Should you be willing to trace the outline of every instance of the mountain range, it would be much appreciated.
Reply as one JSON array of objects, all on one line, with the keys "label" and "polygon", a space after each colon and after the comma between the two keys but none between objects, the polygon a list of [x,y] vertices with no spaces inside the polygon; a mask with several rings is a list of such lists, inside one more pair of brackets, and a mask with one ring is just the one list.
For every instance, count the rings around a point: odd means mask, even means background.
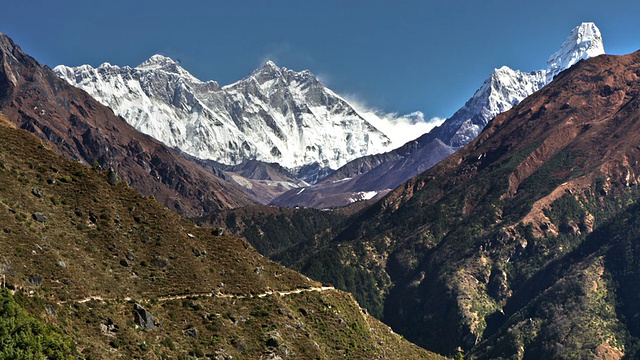
[{"label": "mountain range", "polygon": [[176,147],[197,158],[211,160],[228,165],[237,165],[246,161],[260,161],[266,163],[277,163],[302,180],[313,182],[331,169],[335,169],[356,158],[390,149],[391,140],[367,121],[347,102],[325,86],[310,71],[297,72],[277,66],[270,60],[249,76],[233,84],[221,87],[215,81],[203,82],[192,76],[175,61],[162,55],[155,55],[135,68],[114,66],[106,63],[96,68],[86,65],[76,67],[58,66],[53,70],[69,83],[86,91],[127,120],[135,128],[158,139],[171,147]]},{"label": "mountain range", "polygon": [[323,208],[347,205],[352,202],[380,197],[403,182],[427,169],[476,137],[493,117],[507,110],[548,83],[556,74],[583,59],[605,53],[600,30],[592,23],[583,23],[572,31],[559,50],[549,58],[546,69],[528,73],[504,67],[496,69],[469,101],[440,127],[394,150],[389,138],[366,120],[372,114],[362,115],[346,101],[325,86],[310,71],[295,72],[285,68],[280,68],[270,61],[243,80],[221,87],[214,81],[203,82],[192,76],[175,61],[161,55],[155,55],[135,68],[114,66],[106,63],[97,68],[86,65],[76,67],[58,66],[53,70],[69,83],[86,91],[120,115],[139,130],[198,159],[212,160],[223,165],[237,165],[247,161],[279,164],[299,181],[279,182],[280,187],[274,188],[267,181],[276,179],[243,179],[236,181],[232,175],[226,178],[255,196],[254,185],[262,189],[256,201],[281,206],[299,206]]}]

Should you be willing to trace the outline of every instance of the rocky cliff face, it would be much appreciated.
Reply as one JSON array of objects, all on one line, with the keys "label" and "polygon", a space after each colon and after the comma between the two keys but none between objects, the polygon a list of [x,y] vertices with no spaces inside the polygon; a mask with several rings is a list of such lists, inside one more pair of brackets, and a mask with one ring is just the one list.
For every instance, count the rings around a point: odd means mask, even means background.
[{"label": "rocky cliff face", "polygon": [[70,85],[51,70],[27,55],[5,35],[0,35],[0,110],[17,126],[32,132],[47,142],[57,151],[70,158],[91,165],[98,165],[105,169],[114,168],[123,180],[146,195],[152,194],[168,207],[188,216],[198,216],[213,210],[255,204],[249,198],[236,188],[186,159],[170,148],[148,136],[140,133],[106,107],[95,100],[87,93]]},{"label": "rocky cliff face", "polygon": [[323,169],[335,169],[356,158],[390,149],[391,142],[385,135],[369,123],[344,100],[322,84],[308,71],[297,72],[276,66],[271,60],[246,78],[221,88],[215,81],[202,82],[195,78],[171,59],[160,55],[155,55],[135,68],[104,64],[96,69],[86,65],[73,68],[62,66],[55,67],[56,73],[71,84],[85,90],[124,118],[137,129],[167,144],[198,158],[212,160],[229,165],[235,165],[248,160],[279,164],[303,179],[312,182]]}]

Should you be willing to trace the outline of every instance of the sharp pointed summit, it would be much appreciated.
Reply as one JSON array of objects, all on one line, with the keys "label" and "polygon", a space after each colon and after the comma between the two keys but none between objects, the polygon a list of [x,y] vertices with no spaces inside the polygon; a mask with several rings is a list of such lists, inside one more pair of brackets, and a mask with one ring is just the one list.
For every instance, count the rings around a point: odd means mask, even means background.
[{"label": "sharp pointed summit", "polygon": [[581,60],[604,54],[604,48],[601,33],[594,23],[586,22],[573,29],[558,51],[549,58],[546,69],[527,73],[504,66],[495,70],[492,74],[476,92],[472,98],[448,120],[444,124],[438,137],[446,143],[455,148],[462,147],[475,138],[491,119],[497,115],[510,109],[524,99],[551,82],[556,75],[572,66]]},{"label": "sharp pointed summit", "polygon": [[547,83],[552,81],[555,76],[563,70],[569,68],[579,61],[585,59],[601,55],[605,53],[602,36],[597,26],[592,22],[585,22],[573,29],[573,30],[561,47],[559,51],[552,55],[547,62]]},{"label": "sharp pointed summit", "polygon": [[271,60],[267,60],[263,66],[264,67],[279,69],[279,68],[275,63],[275,62]]},{"label": "sharp pointed summit", "polygon": [[[201,82],[187,71],[181,67],[179,62],[169,57],[159,54],[155,54],[145,61],[136,67],[135,70],[142,71],[149,71],[153,72],[162,71],[175,74],[185,78],[192,82]],[[111,67],[120,68],[115,66]]]},{"label": "sharp pointed summit", "polygon": [[[308,82],[319,83],[318,78],[308,70],[296,71],[283,67],[279,67],[276,63],[271,60],[268,60],[259,68],[252,72],[248,78],[256,78],[260,84],[264,83],[266,81],[272,80],[280,78],[289,85],[294,81],[299,83]],[[230,88],[247,79],[244,79],[239,82],[226,86],[226,87]]]},{"label": "sharp pointed summit", "polygon": [[179,66],[178,62],[166,56],[158,54],[155,54],[135,68],[142,69],[147,69],[162,68],[170,66]]},{"label": "sharp pointed summit", "polygon": [[[268,59],[262,66],[255,70],[251,74],[248,78],[253,78],[257,80],[259,84],[263,84],[264,82],[276,79],[282,76],[283,69],[279,67],[272,61]],[[239,83],[238,82],[228,86],[230,87]]]}]

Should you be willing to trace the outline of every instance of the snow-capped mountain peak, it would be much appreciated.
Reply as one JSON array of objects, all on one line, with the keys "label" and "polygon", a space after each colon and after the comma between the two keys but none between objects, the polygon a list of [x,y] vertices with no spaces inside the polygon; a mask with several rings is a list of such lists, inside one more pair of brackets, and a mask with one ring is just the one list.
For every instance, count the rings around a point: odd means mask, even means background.
[{"label": "snow-capped mountain peak", "polygon": [[574,29],[558,51],[550,57],[547,63],[547,83],[551,81],[559,72],[572,66],[576,63],[581,60],[600,55],[605,53],[602,36],[597,26],[592,22],[584,22]]},{"label": "snow-capped mountain peak", "polygon": [[[308,70],[296,71],[284,67],[280,67],[272,61],[268,59],[262,66],[255,70],[247,77],[235,83],[226,86],[223,88],[228,89],[236,87],[240,84],[255,81],[264,88],[264,87],[283,86],[294,86],[300,84],[310,85],[311,84],[320,84],[320,83],[316,76]],[[330,92],[330,90],[322,85],[325,91]],[[333,96],[339,96],[332,92]]]},{"label": "snow-capped mountain peak", "polygon": [[503,66],[495,70],[466,104],[444,123],[439,138],[448,145],[457,148],[462,147],[475,138],[489,121],[499,114],[506,111],[553,80],[554,76],[572,66],[581,60],[603,54],[604,48],[600,32],[594,23],[587,22],[575,27],[557,52],[551,56],[547,64],[547,69],[530,72],[524,72]]},{"label": "snow-capped mountain peak", "polygon": [[259,68],[253,72],[250,76],[251,77],[276,77],[282,74],[282,69],[276,65],[273,61],[269,60]]},{"label": "snow-capped mountain peak", "polygon": [[190,82],[199,83],[200,81],[191,74],[188,71],[181,67],[179,62],[169,57],[159,54],[155,54],[145,61],[139,65],[134,69],[143,72],[165,72],[171,74],[175,74],[180,77],[184,78]]},{"label": "snow-capped mountain peak", "polygon": [[166,56],[158,54],[155,54],[145,61],[136,67],[137,69],[144,70],[166,69],[168,68],[170,69],[180,65],[178,62]]},{"label": "snow-capped mountain peak", "polygon": [[356,158],[390,150],[391,142],[387,136],[369,123],[343,99],[327,88],[309,71],[298,72],[281,67],[269,61],[242,80],[221,88],[213,81],[204,83],[191,75],[172,59],[161,55],[155,55],[135,68],[110,66],[104,69],[95,69],[87,65],[74,68],[59,66],[54,69],[60,77],[88,92],[102,103],[109,106],[137,129],[198,158],[214,160],[226,164],[235,165],[247,160],[256,160],[279,164],[295,173],[300,169],[335,169]]},{"label": "snow-capped mountain peak", "polygon": [[279,70],[280,68],[271,60],[267,60],[263,66],[263,68],[269,68]]}]

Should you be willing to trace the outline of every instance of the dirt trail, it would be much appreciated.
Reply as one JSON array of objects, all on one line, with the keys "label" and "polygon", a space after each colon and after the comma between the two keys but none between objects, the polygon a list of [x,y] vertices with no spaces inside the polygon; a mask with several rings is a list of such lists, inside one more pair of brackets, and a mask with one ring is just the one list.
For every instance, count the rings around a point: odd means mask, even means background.
[{"label": "dirt trail", "polygon": [[[159,297],[158,296],[157,301],[167,301],[185,299],[189,297],[214,297],[221,298],[244,299],[257,297],[258,298],[263,298],[267,296],[274,295],[285,296],[293,294],[299,294],[305,292],[320,292],[334,290],[336,289],[332,286],[325,286],[321,287],[299,288],[291,290],[281,291],[269,291],[259,294],[245,294],[243,295],[227,294],[217,291],[202,293],[195,293],[179,295],[171,295]],[[119,299],[113,298],[106,298],[99,295],[95,295],[79,299],[61,301],[56,304],[75,303],[85,303],[93,300],[96,301],[113,301]],[[131,298],[127,297],[122,300],[127,301],[133,300]]]}]

